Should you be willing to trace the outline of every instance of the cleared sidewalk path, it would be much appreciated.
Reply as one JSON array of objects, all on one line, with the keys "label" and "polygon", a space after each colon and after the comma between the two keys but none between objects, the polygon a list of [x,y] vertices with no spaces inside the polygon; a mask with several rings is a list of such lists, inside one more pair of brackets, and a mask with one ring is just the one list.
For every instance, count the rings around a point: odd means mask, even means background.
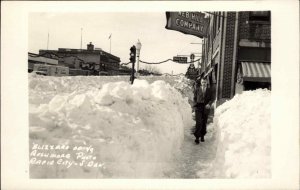
[{"label": "cleared sidewalk path", "polygon": [[213,172],[211,167],[216,155],[217,146],[216,137],[216,129],[214,125],[211,121],[212,121],[212,116],[210,116],[208,123],[210,122],[207,127],[207,133],[205,137],[205,142],[201,142],[197,145],[194,141],[195,139],[191,132],[191,128],[186,126],[185,130],[183,146],[181,148],[181,154],[177,157],[175,162],[174,167],[171,172],[168,172],[168,178],[184,178],[188,179],[199,178],[213,178]]}]

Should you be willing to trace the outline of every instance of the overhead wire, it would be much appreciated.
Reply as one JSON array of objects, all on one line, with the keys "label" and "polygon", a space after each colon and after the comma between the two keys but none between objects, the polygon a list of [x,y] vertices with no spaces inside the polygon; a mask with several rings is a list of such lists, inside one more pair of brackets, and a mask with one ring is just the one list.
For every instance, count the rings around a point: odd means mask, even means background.
[{"label": "overhead wire", "polygon": [[172,60],[173,59],[167,59],[167,60],[159,62],[148,62],[140,60],[140,62],[147,64],[160,64],[170,61],[175,62],[173,63],[186,64],[193,63],[199,61],[200,59],[195,60],[188,62],[184,63],[180,63]]}]

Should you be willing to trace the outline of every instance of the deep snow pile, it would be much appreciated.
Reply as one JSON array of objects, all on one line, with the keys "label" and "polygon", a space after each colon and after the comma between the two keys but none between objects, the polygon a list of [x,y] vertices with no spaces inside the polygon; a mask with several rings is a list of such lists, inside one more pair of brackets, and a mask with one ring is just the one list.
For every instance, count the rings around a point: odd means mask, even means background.
[{"label": "deep snow pile", "polygon": [[270,156],[271,152],[271,96],[271,92],[267,90],[259,89],[254,91],[246,91],[239,95],[237,95],[231,100],[218,107],[215,114],[214,121],[218,128],[219,134],[219,140],[218,149],[214,166],[215,176],[219,178],[263,178],[271,176],[271,160]]},{"label": "deep snow pile", "polygon": [[[150,84],[144,80],[135,80],[134,86],[127,82],[101,82],[103,78],[99,77],[53,77],[29,76],[29,111],[30,133],[30,152],[32,152],[34,144],[45,145],[63,145],[71,147],[80,146],[92,147],[94,151],[90,155],[95,157],[94,163],[99,163],[96,168],[86,165],[81,166],[73,165],[68,168],[61,163],[48,166],[34,163],[30,165],[30,176],[36,178],[55,178],[59,177],[68,178],[121,178],[155,178],[164,176],[173,160],[175,155],[179,153],[183,137],[184,126],[192,126],[191,109],[186,99],[173,87],[163,81],[156,81]],[[57,153],[70,153],[72,157],[64,159],[75,164],[77,154],[70,148],[65,150],[51,150]]]},{"label": "deep snow pile", "polygon": [[193,87],[193,82],[189,79],[184,76],[177,76],[179,77],[175,78],[174,83],[175,81],[174,85],[174,89],[175,87],[183,96],[188,98],[190,104],[194,103],[193,102],[193,99],[194,95],[192,85]]},{"label": "deep snow pile", "polygon": [[[37,75],[29,74],[29,88],[31,89],[29,92],[29,102],[34,104],[38,104],[50,101],[53,97],[53,95],[57,94],[66,93],[70,93],[74,91],[84,92],[87,88],[92,89],[99,89],[105,84],[109,82],[118,82],[120,81],[129,82],[129,76],[88,76],[90,77],[82,76],[54,77],[45,77]],[[140,79],[148,81],[148,83],[152,83],[155,81],[162,80],[171,85],[181,93],[183,97],[188,97],[188,101],[192,101],[193,97],[191,86],[191,81],[183,76],[140,76]]]}]

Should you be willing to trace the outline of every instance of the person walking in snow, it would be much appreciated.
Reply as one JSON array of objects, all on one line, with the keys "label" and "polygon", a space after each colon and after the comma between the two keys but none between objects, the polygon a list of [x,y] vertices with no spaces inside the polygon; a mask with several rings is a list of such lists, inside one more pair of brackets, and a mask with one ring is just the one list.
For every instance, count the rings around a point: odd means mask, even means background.
[{"label": "person walking in snow", "polygon": [[206,127],[208,115],[211,107],[212,101],[212,94],[211,90],[207,85],[207,79],[205,78],[201,78],[200,87],[199,87],[195,89],[194,98],[195,115],[196,123],[196,127],[194,133],[195,138],[196,136],[195,143],[199,145],[199,138],[201,138],[201,142],[204,142],[204,137],[206,133]]},{"label": "person walking in snow", "polygon": [[[200,77],[196,78],[196,79],[192,84],[192,88],[194,96],[195,96],[195,92],[197,91],[200,86]],[[194,114],[195,110],[195,106],[192,106],[192,111]],[[194,101],[190,104],[193,105],[195,101]]]}]

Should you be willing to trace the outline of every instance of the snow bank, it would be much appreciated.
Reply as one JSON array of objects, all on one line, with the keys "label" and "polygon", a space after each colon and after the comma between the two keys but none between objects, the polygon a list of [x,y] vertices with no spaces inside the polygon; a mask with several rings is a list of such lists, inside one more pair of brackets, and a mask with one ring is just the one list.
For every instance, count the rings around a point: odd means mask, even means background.
[{"label": "snow bank", "polygon": [[255,91],[246,91],[239,95],[237,95],[231,100],[218,107],[215,114],[214,121],[218,128],[219,134],[219,144],[214,167],[215,175],[220,178],[262,178],[271,177],[270,165],[271,143],[271,91],[259,89]]},{"label": "snow bank", "polygon": [[193,99],[194,95],[193,90],[193,82],[189,79],[184,76],[177,76],[179,77],[175,78],[174,83],[175,81],[174,88],[176,89],[185,97],[187,97],[190,104],[192,105],[193,103]]},{"label": "snow bank", "polygon": [[[125,81],[113,82],[108,82],[99,77],[45,77],[41,76],[35,77],[29,76],[29,97],[30,145],[30,159],[37,158],[31,161],[30,174],[33,178],[134,178],[158,178],[163,176],[170,166],[175,155],[179,154],[180,148],[183,141],[184,126],[191,126],[193,122],[191,116],[191,109],[187,100],[175,88],[163,81],[156,81],[150,84],[145,80],[135,80],[134,86]],[[58,155],[51,164],[51,159],[36,154],[35,150],[41,153],[50,152]],[[46,145],[64,145],[65,149],[45,150]],[[82,153],[93,158],[86,157],[83,166],[78,158],[78,153]],[[63,158],[60,163],[57,157],[62,157],[61,153],[67,154],[71,157]],[[79,146],[87,148],[86,151],[78,152]],[[111,77],[111,80],[125,80],[120,77]],[[35,160],[47,160],[43,165]],[[88,148],[93,151],[88,153]],[[40,148],[35,147],[40,144]]]},{"label": "snow bank", "polygon": [[[29,92],[29,102],[35,104],[39,104],[43,103],[48,102],[58,93],[70,93],[74,91],[83,92],[88,88],[95,89],[101,89],[103,85],[109,82],[121,82],[119,81],[129,82],[129,76],[88,76],[90,77],[82,76],[56,77],[35,75],[33,74],[29,74],[29,88],[31,89]],[[193,98],[191,87],[190,80],[183,76],[140,76],[140,79],[148,81],[148,83],[152,83],[159,80],[162,80],[169,84],[176,89],[181,93],[183,97],[187,97],[190,102]]]}]

